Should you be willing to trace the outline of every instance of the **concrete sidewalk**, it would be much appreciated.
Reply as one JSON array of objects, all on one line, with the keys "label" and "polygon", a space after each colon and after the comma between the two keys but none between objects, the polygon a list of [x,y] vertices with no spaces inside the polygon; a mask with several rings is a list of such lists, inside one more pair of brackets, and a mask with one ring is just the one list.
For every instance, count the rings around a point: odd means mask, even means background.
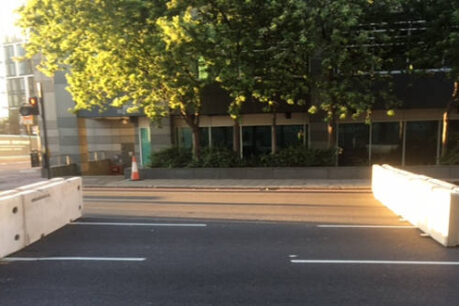
[{"label": "concrete sidewalk", "polygon": [[83,185],[87,188],[92,187],[117,188],[182,188],[205,189],[298,189],[370,189],[371,185],[370,180],[315,180],[283,179],[276,180],[268,179],[241,179],[237,180],[233,179],[154,179],[135,181],[126,180],[123,176],[83,176]]}]

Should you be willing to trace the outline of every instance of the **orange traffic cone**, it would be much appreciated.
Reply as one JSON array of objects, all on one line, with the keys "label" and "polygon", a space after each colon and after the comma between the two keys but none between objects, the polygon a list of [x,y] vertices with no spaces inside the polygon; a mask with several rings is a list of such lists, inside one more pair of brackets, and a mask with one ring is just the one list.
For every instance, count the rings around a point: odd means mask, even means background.
[{"label": "orange traffic cone", "polygon": [[132,158],[131,175],[131,181],[135,181],[140,180],[139,172],[137,164],[135,155],[133,155]]}]

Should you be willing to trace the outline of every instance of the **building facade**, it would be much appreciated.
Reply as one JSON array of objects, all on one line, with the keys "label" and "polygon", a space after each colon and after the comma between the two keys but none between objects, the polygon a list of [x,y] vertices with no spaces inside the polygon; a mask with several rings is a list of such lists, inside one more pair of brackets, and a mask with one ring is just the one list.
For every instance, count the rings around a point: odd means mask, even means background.
[{"label": "building facade", "polygon": [[[51,165],[64,164],[68,159],[81,165],[83,172],[88,171],[88,162],[104,159],[110,159],[126,166],[130,163],[130,152],[134,152],[137,156],[141,166],[148,166],[151,153],[173,146],[191,148],[191,131],[183,119],[177,116],[162,119],[160,126],[154,124],[142,113],[128,114],[125,109],[112,109],[102,112],[97,110],[84,111],[74,114],[69,111],[75,104],[66,90],[66,81],[63,73],[57,73],[51,80],[36,72],[34,78],[43,83],[50,149]],[[389,163],[395,165],[434,165],[440,163],[441,149],[442,117],[453,86],[451,81],[441,76],[429,79],[421,78],[410,80],[398,80],[398,95],[404,104],[389,117],[383,109],[373,111],[371,123],[365,123],[363,118],[356,120],[339,120],[337,125],[336,142],[341,150],[337,162],[338,166],[366,166],[376,163]],[[289,146],[301,145],[310,148],[324,149],[327,145],[327,126],[320,115],[309,115],[306,108],[285,106],[279,109],[276,122],[277,146],[279,150]],[[228,100],[221,92],[205,98],[200,123],[201,147],[233,147],[234,122],[226,112]],[[261,105],[247,103],[243,110],[238,131],[241,141],[241,156],[248,157],[255,155],[270,153],[272,149],[272,113],[263,113]],[[455,111],[451,114],[450,131],[450,145],[453,146],[459,137],[459,113]]]},{"label": "building facade", "polygon": [[28,101],[28,98],[36,95],[36,89],[33,68],[31,60],[19,61],[14,60],[25,55],[25,51],[23,47],[24,42],[21,38],[11,37],[4,41],[0,49],[2,62],[0,64],[2,67],[2,74],[0,90],[0,97],[7,100],[6,106],[9,119],[9,134],[27,134],[32,132],[22,123],[19,111],[20,106]]}]

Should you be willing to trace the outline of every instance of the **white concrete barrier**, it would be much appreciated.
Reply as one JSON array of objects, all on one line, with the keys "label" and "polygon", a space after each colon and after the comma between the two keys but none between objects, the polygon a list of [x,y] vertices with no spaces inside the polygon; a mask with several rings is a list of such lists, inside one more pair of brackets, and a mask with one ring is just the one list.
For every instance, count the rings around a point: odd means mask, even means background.
[{"label": "white concrete barrier", "polygon": [[64,178],[53,178],[53,179],[42,181],[18,187],[13,190],[18,191],[22,191],[33,190],[39,187],[41,187],[52,183],[65,181],[64,180]]},{"label": "white concrete barrier", "polygon": [[398,215],[399,215],[429,235],[444,246],[454,246],[459,245],[459,188],[455,185],[425,176],[415,174],[388,166],[374,165],[372,175],[372,188],[374,197]]},{"label": "white concrete barrier", "polygon": [[17,251],[21,249],[26,245],[25,241],[24,222],[24,212],[21,197],[14,194],[13,194],[0,197],[0,258]]},{"label": "white concrete barrier", "polygon": [[[83,208],[82,193],[82,180],[78,177],[66,179],[55,179],[21,187],[11,192],[5,192],[0,199],[0,257],[10,254],[34,242],[60,228],[71,221],[81,217]],[[11,234],[15,238],[15,242],[11,242]],[[10,213],[15,210],[13,214]]]},{"label": "white concrete barrier", "polygon": [[25,215],[25,224],[27,239],[27,244],[32,243],[38,240],[43,236],[47,235],[58,229],[71,221],[81,217],[82,211],[82,203],[81,178],[72,178],[68,180],[56,181],[46,185],[38,187],[34,190],[21,193],[23,199]]}]

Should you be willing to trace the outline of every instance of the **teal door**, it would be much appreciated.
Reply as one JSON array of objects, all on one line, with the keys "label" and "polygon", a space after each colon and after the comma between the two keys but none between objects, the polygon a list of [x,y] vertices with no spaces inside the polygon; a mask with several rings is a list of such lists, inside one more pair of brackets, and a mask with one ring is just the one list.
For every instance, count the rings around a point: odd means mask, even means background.
[{"label": "teal door", "polygon": [[145,167],[150,165],[151,161],[151,140],[149,130],[148,128],[140,128],[140,134],[141,156],[141,161],[142,167]]}]

